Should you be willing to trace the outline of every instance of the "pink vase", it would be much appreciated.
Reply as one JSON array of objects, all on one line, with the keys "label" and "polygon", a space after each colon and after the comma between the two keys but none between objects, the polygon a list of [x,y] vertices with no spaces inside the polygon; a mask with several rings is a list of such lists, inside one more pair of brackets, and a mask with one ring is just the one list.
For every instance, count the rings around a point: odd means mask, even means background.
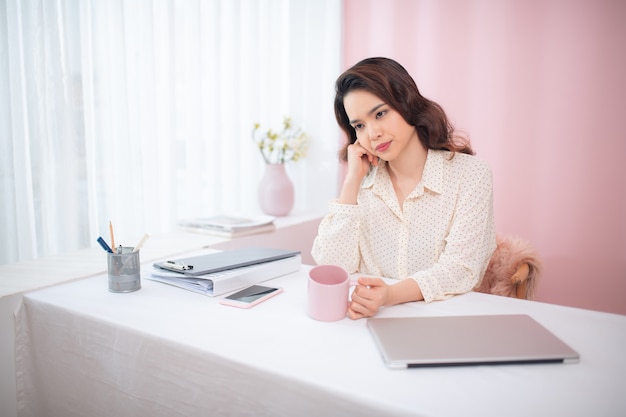
[{"label": "pink vase", "polygon": [[286,216],[292,210],[294,203],[294,187],[286,172],[284,164],[267,164],[264,175],[259,183],[258,194],[259,203],[262,210],[265,214],[275,216]]}]

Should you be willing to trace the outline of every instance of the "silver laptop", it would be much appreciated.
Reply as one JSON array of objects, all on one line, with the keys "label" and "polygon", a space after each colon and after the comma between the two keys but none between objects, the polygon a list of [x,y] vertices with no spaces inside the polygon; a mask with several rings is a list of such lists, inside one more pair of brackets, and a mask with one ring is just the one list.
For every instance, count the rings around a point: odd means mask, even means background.
[{"label": "silver laptop", "polygon": [[476,315],[470,316],[401,317],[397,318],[369,318],[367,324],[387,366],[395,368],[465,365],[578,362],[579,354],[528,315]]}]

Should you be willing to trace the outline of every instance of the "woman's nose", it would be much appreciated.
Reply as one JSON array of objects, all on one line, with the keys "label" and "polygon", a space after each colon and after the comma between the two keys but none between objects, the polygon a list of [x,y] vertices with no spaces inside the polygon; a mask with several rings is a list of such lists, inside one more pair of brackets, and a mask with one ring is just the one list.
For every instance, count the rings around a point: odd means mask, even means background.
[{"label": "woman's nose", "polygon": [[370,123],[368,127],[368,131],[369,139],[371,140],[375,140],[381,137],[382,135],[380,127],[377,123]]}]

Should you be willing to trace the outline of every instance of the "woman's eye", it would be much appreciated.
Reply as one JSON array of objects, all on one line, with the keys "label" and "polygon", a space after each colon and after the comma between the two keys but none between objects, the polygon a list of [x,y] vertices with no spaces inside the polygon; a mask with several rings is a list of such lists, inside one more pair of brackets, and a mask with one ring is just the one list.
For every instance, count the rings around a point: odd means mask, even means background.
[{"label": "woman's eye", "polygon": [[387,111],[386,110],[382,110],[378,112],[377,111],[376,118],[380,118],[380,117],[384,116],[384,113],[385,115]]},{"label": "woman's eye", "polygon": [[353,126],[354,130],[357,131],[361,129],[363,125],[361,124],[357,124]]}]

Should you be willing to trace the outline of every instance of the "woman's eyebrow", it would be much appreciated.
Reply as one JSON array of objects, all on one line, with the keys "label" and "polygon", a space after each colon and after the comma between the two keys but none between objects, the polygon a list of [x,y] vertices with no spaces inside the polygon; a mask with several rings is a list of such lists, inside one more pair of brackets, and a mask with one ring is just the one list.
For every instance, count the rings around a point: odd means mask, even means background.
[{"label": "woman's eyebrow", "polygon": [[[385,105],[387,103],[380,103],[372,108],[368,113],[368,116],[374,113],[381,107]],[[349,124],[353,124],[360,121],[359,119],[353,119],[355,120],[350,120]]]}]

